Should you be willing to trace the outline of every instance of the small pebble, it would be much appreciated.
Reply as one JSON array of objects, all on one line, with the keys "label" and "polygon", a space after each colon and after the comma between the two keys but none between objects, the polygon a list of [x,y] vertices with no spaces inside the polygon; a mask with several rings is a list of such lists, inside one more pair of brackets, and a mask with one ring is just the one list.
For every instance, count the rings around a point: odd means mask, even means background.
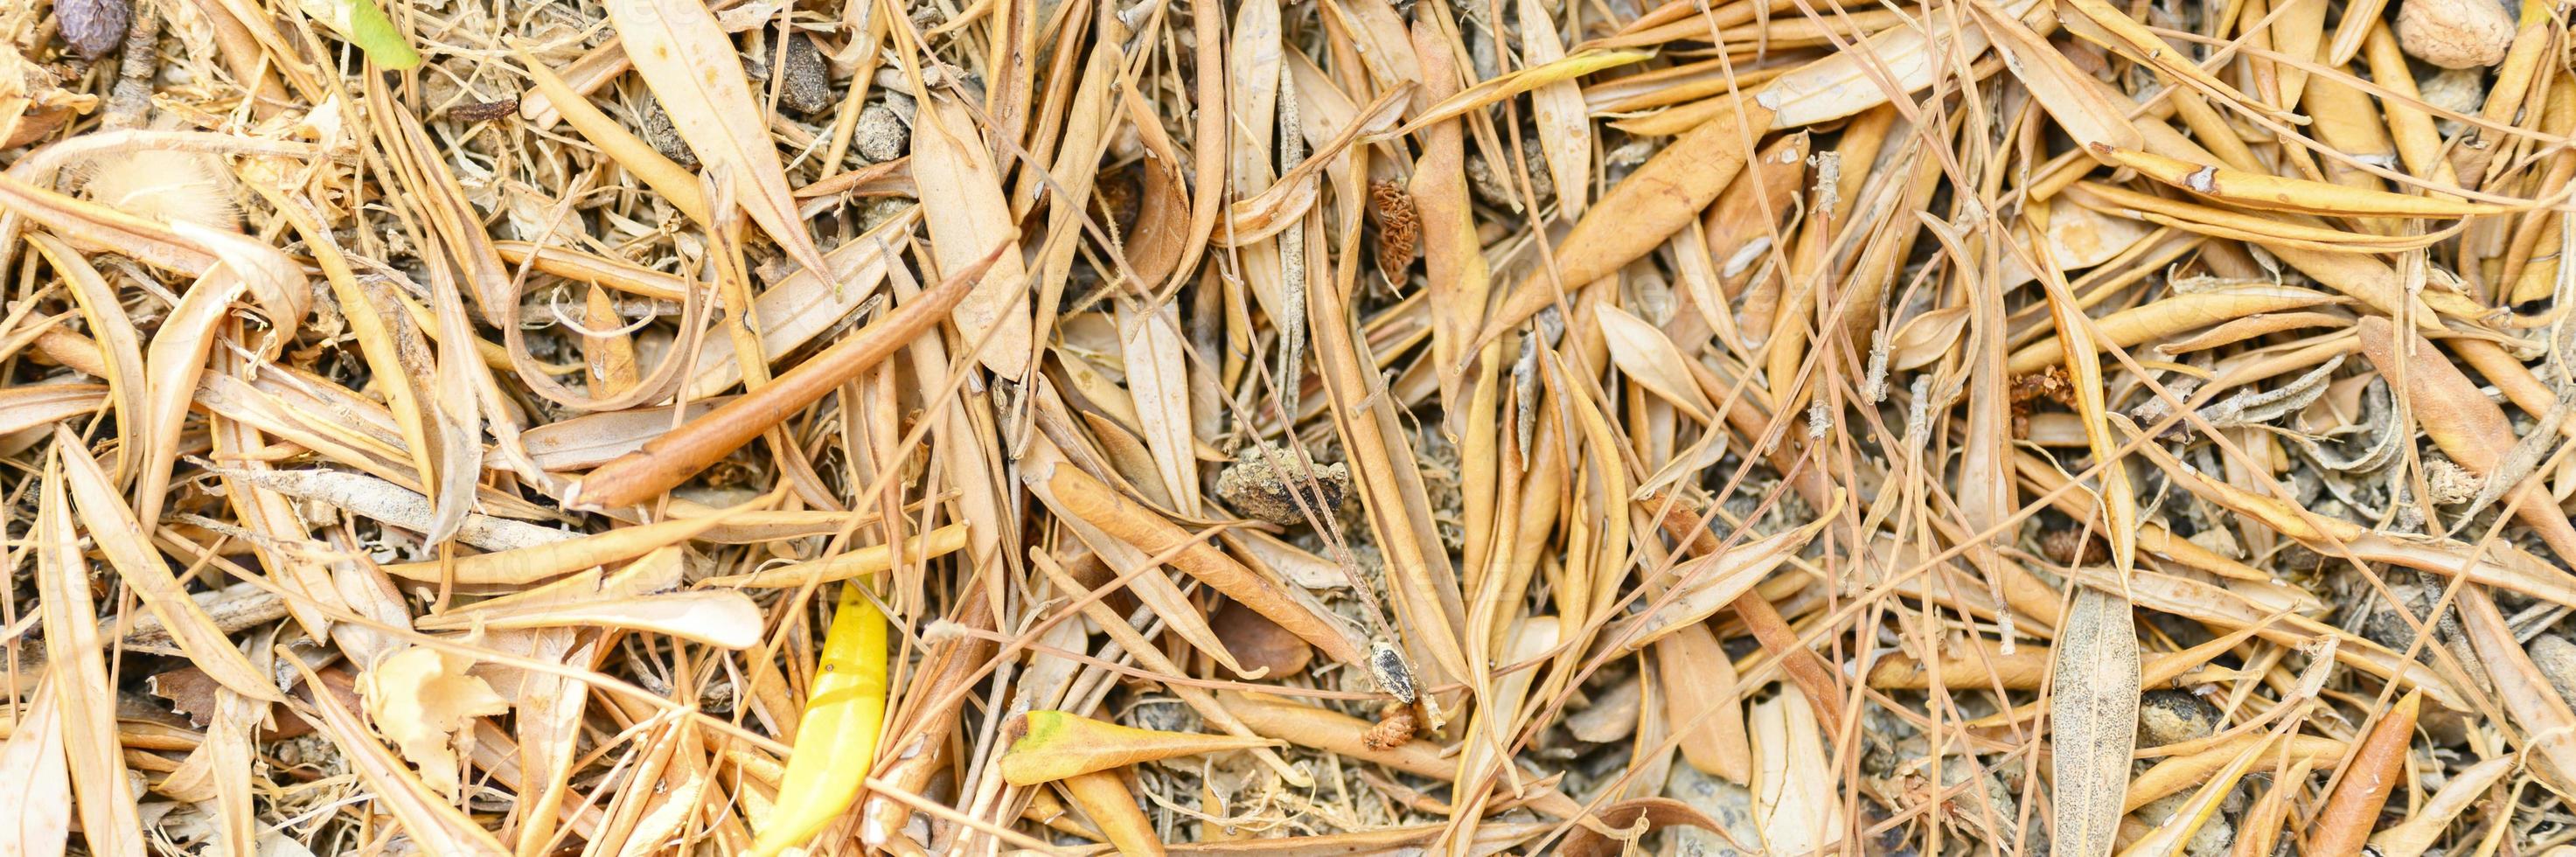
[{"label": "small pebble", "polygon": [[2558,634],[2542,634],[2531,642],[2528,648],[2530,657],[2551,686],[2559,693],[2562,699],[2576,699],[2576,643]]},{"label": "small pebble", "polygon": [[828,68],[818,48],[810,36],[797,32],[788,38],[783,66],[785,73],[781,91],[781,105],[799,114],[815,114],[825,112],[836,105],[837,100],[831,90]]},{"label": "small pebble", "polygon": [[908,152],[910,131],[905,122],[891,109],[883,104],[871,104],[861,111],[853,127],[853,146],[863,158],[872,163],[881,163],[902,157]]},{"label": "small pebble", "polygon": [[697,156],[680,136],[670,117],[659,101],[647,94],[641,106],[638,118],[640,136],[659,153],[684,167],[694,168],[700,165]]},{"label": "small pebble", "polygon": [[94,61],[102,58],[114,51],[125,37],[131,18],[131,0],[55,0],[53,6],[63,39],[82,57]]},{"label": "small pebble", "polygon": [[2501,61],[2512,45],[2516,30],[2513,16],[2497,0],[2404,0],[2395,20],[2394,31],[2406,53],[2431,64],[2452,70],[2491,66]]},{"label": "small pebble", "polygon": [[[2235,838],[2235,827],[2224,813],[2213,811],[2185,844],[2181,853],[2187,857],[2212,857],[2227,854]],[[2158,799],[2139,808],[2137,813],[2138,820],[2153,825],[2161,825],[2170,819],[2195,797],[2187,791]]]},{"label": "small pebble", "polygon": [[1762,842],[1752,794],[1745,787],[1705,775],[1688,765],[1672,765],[1663,788],[1663,796],[1684,802],[1723,825],[1727,835],[1686,826],[1675,826],[1664,832],[1676,855],[1695,857],[1732,857],[1751,853],[1736,849],[1729,841],[1754,845]]},{"label": "small pebble", "polygon": [[[1473,145],[1465,162],[1465,171],[1471,187],[1478,199],[1488,205],[1516,212],[1520,207],[1517,178],[1507,167],[1498,172]],[[1524,162],[1528,170],[1531,194],[1539,206],[1544,207],[1554,199],[1553,180],[1547,168],[1542,147],[1534,137],[1524,136],[1523,141]]]},{"label": "small pebble", "polygon": [[[2484,70],[2446,69],[2418,81],[2419,95],[2428,105],[2462,115],[2473,115],[2482,109],[2487,90]],[[2466,124],[2454,119],[2437,117],[2437,130],[2445,137],[2457,136],[2468,128]]]},{"label": "small pebble", "polygon": [[2153,747],[2206,737],[2216,732],[2221,712],[2216,707],[2196,694],[2179,689],[2161,689],[2145,692],[2140,701],[2138,747]]}]

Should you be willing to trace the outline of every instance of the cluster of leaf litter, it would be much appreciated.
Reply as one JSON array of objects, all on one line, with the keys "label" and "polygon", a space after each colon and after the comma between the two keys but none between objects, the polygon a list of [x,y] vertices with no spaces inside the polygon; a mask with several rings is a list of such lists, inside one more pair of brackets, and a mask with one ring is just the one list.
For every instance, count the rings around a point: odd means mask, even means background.
[{"label": "cluster of leaf litter", "polygon": [[1975,1],[1868,7],[1799,0],[1234,3],[419,3],[58,0],[0,10],[0,370],[9,688],[0,806],[19,852],[748,852],[1561,853],[2533,853],[2567,843],[2576,775],[2576,591],[2564,272],[2576,97],[2556,7],[2485,0]]}]

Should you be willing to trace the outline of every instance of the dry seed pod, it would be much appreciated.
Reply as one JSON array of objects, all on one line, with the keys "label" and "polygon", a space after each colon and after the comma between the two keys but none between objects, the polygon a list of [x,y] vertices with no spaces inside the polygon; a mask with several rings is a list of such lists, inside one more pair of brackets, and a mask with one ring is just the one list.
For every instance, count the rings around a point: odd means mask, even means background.
[{"label": "dry seed pod", "polygon": [[1363,733],[1362,743],[1370,749],[1389,750],[1409,744],[1417,735],[1420,728],[1420,721],[1415,711],[1415,706],[1408,704],[1389,705],[1378,722]]},{"label": "dry seed pod", "polygon": [[2395,31],[2405,52],[2432,65],[2455,69],[2491,66],[2502,60],[2513,42],[2516,28],[2513,17],[2496,0],[2405,0],[2395,21]]},{"label": "dry seed pod", "polygon": [[1382,180],[1370,184],[1372,208],[1381,230],[1376,261],[1381,273],[1390,280],[1400,282],[1419,252],[1420,223],[1410,194],[1402,183],[1392,180]]},{"label": "dry seed pod", "polygon": [[63,38],[83,59],[97,60],[114,51],[125,36],[132,14],[131,0],[56,0],[54,8]]}]

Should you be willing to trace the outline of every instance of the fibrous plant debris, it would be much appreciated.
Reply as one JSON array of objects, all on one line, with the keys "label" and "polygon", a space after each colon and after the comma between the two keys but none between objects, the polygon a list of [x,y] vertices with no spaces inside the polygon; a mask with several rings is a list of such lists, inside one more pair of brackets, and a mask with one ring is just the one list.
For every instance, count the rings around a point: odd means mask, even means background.
[{"label": "fibrous plant debris", "polygon": [[0,669],[0,853],[1494,854],[2546,854],[2576,846],[2576,410],[2569,9],[2545,0],[1789,0],[1183,2],[40,0],[0,11]]}]

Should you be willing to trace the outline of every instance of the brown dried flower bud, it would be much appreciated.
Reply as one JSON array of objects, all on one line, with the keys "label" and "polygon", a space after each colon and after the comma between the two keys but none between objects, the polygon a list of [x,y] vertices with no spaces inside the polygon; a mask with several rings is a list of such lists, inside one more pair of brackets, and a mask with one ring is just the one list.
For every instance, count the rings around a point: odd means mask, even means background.
[{"label": "brown dried flower bud", "polygon": [[1371,183],[1370,190],[1372,207],[1380,228],[1377,261],[1380,271],[1391,281],[1401,282],[1418,253],[1421,227],[1411,195],[1402,183],[1392,180],[1381,180]]},{"label": "brown dried flower bud", "polygon": [[90,60],[97,60],[113,52],[125,36],[132,16],[131,0],[56,0],[54,8],[63,38],[78,55]]}]

